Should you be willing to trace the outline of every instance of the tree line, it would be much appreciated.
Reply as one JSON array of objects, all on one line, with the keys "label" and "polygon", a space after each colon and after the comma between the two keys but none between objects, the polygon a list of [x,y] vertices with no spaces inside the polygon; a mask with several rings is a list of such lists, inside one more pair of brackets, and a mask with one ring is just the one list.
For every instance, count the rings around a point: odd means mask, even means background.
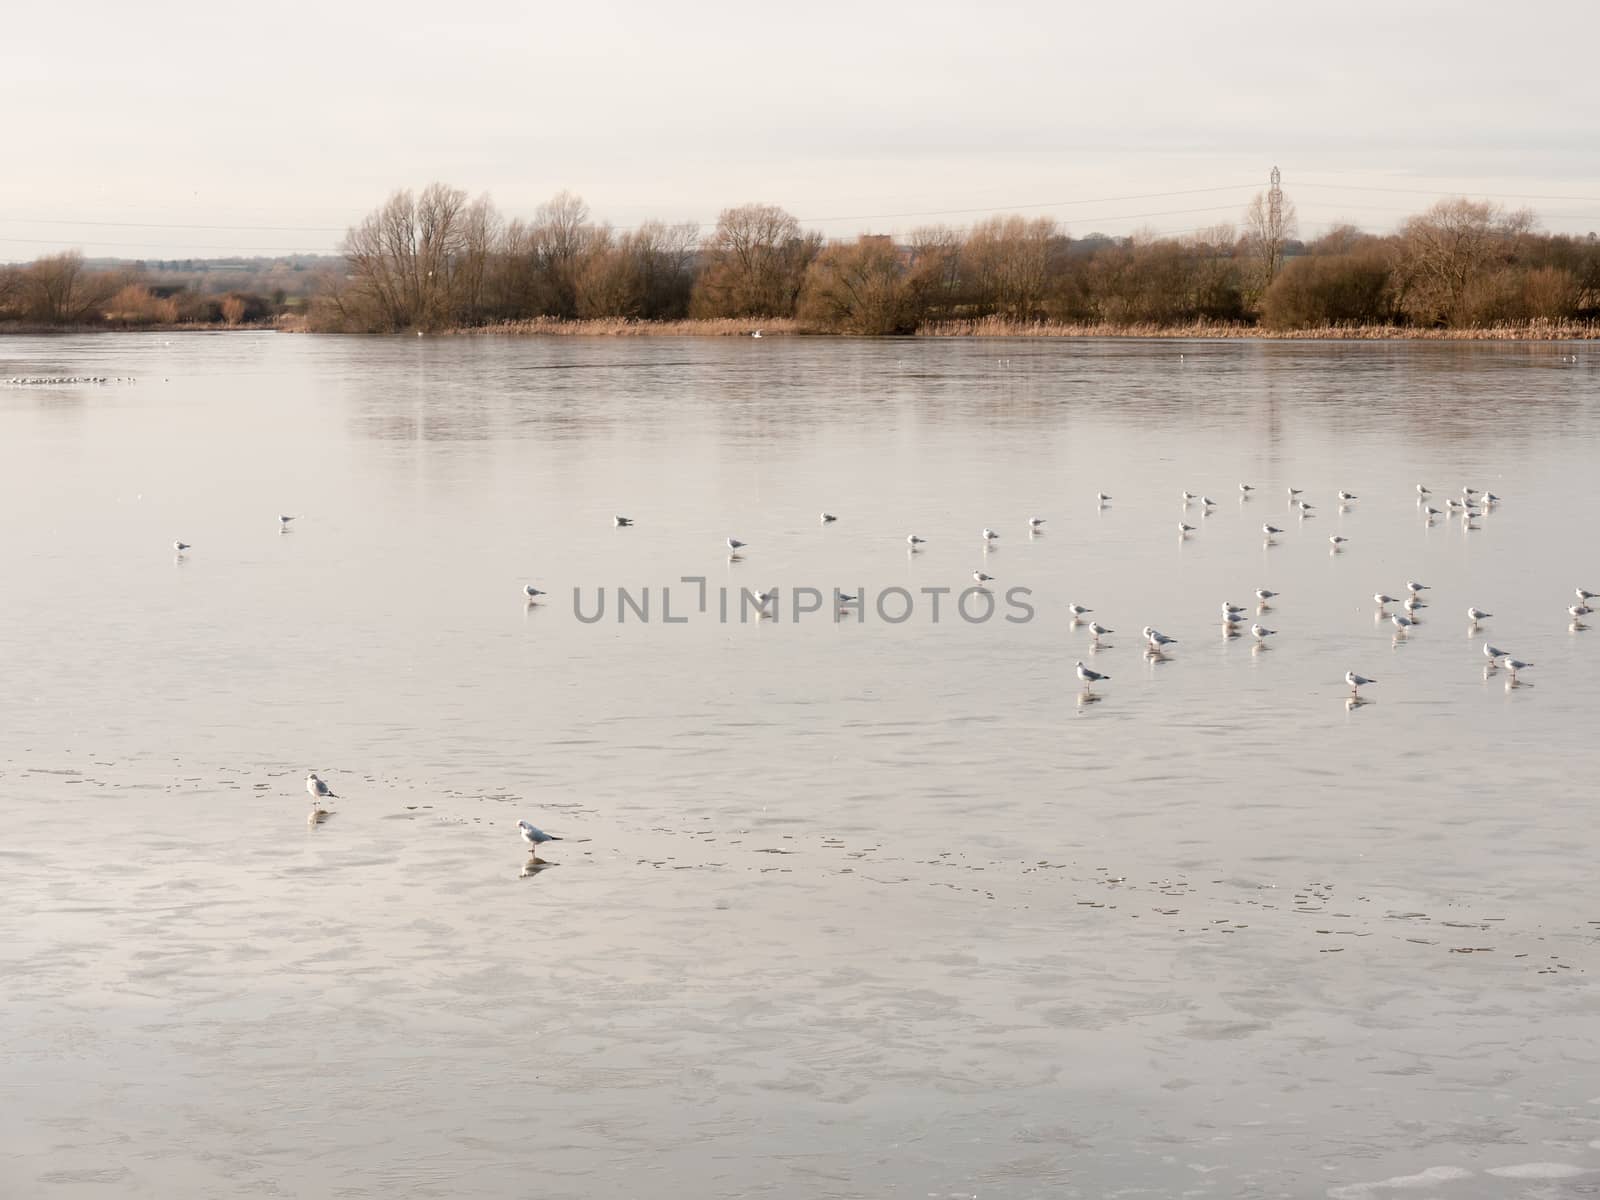
[{"label": "tree line", "polygon": [[489,199],[436,183],[417,194],[401,190],[349,232],[343,247],[349,269],[312,305],[313,328],[367,332],[470,326],[538,318],[575,319],[794,318],[802,329],[869,335],[907,334],[932,324],[994,318],[1021,323],[1168,326],[1217,321],[1279,330],[1358,325],[1458,328],[1600,318],[1600,245],[1594,237],[1540,234],[1531,213],[1462,198],[1441,201],[1385,236],[1342,225],[1307,243],[1296,239],[1293,204],[1273,208],[1258,194],[1236,225],[1224,224],[1181,236],[1072,237],[1049,217],[995,216],[963,229],[933,224],[898,240],[879,234],[831,244],[778,206],[753,204],[726,209],[706,235],[695,225],[651,222],[623,231],[593,220],[583,199],[563,191],[528,219],[503,219]]},{"label": "tree line", "polygon": [[0,265],[0,326],[130,328],[183,325],[214,326],[258,326],[273,323],[283,314],[306,309],[313,291],[322,290],[321,274],[333,272],[329,262],[313,256],[236,260],[184,260],[161,262],[91,261],[75,251],[45,256],[19,266]]},{"label": "tree line", "polygon": [[1443,200],[1382,236],[1343,224],[1308,242],[1298,239],[1293,204],[1271,205],[1257,194],[1239,221],[1180,235],[1072,236],[1050,217],[995,216],[963,228],[930,224],[898,239],[876,234],[831,243],[778,206],[754,203],[724,210],[712,228],[652,221],[625,230],[594,220],[582,198],[563,191],[527,218],[505,218],[487,197],[435,183],[418,193],[399,190],[346,234],[340,259],[296,263],[252,277],[274,291],[219,290],[196,271],[96,267],[70,252],[0,270],[0,320],[45,325],[253,324],[304,311],[308,328],[333,332],[383,332],[489,326],[532,319],[666,321],[688,318],[791,319],[801,330],[872,335],[1046,324],[1150,330],[1205,324],[1280,331],[1363,326],[1464,329],[1600,320],[1600,242],[1595,237],[1541,234],[1531,213],[1464,198]]}]

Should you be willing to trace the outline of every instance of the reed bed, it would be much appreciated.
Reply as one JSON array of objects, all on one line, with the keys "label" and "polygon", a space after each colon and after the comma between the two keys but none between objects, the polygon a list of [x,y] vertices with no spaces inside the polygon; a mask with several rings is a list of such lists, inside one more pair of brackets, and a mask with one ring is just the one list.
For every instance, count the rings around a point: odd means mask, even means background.
[{"label": "reed bed", "polygon": [[1017,337],[1326,340],[1425,340],[1482,341],[1531,340],[1546,341],[1600,339],[1600,323],[1576,321],[1532,321],[1476,328],[1446,329],[1416,328],[1391,325],[1332,325],[1299,329],[1277,330],[1246,324],[1203,321],[1173,325],[1150,323],[1062,323],[991,318],[933,322],[919,328],[916,337]]},{"label": "reed bed", "polygon": [[566,320],[555,317],[537,317],[472,327],[457,327],[446,332],[456,335],[582,336],[597,337],[686,336],[724,337],[729,336],[750,336],[759,330],[764,337],[794,335],[801,331],[793,319],[767,318],[752,319],[716,318],[653,321],[614,317]]}]

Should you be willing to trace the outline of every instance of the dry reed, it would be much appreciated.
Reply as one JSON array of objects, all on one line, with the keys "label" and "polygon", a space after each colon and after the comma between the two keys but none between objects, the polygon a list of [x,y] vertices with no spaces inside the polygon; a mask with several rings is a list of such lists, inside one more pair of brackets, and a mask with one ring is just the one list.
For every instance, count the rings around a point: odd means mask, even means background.
[{"label": "dry reed", "polygon": [[1541,320],[1477,328],[1431,329],[1385,325],[1339,325],[1280,330],[1236,323],[1200,321],[1175,325],[1148,323],[1061,323],[990,318],[928,323],[917,331],[920,337],[1015,337],[1324,340],[1419,340],[1484,341],[1529,340],[1550,341],[1600,338],[1600,322]]},{"label": "dry reed", "polygon": [[800,331],[793,319],[771,318],[715,318],[672,320],[644,320],[616,317],[565,320],[557,317],[538,317],[527,319],[506,321],[488,325],[454,328],[445,332],[455,335],[514,335],[627,337],[650,336],[749,336],[758,331],[764,336],[794,335]]}]

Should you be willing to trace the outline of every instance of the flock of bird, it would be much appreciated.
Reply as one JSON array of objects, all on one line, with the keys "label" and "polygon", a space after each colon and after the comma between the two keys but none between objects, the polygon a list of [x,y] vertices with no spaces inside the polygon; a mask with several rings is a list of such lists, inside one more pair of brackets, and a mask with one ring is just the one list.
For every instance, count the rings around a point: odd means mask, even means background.
[{"label": "flock of bird", "polygon": [[[1448,512],[1459,516],[1469,528],[1478,528],[1473,522],[1501,502],[1498,495],[1463,486],[1461,497],[1444,498],[1446,509],[1435,508],[1433,491],[1420,483],[1415,488],[1424,519],[1430,526]],[[1378,619],[1387,618],[1395,628],[1396,639],[1408,636],[1418,623],[1418,611],[1429,606],[1422,596],[1431,586],[1416,580],[1407,580],[1404,599],[1381,591],[1373,595]],[[1484,641],[1482,649],[1489,673],[1503,667],[1514,687],[1520,673],[1535,665]],[[1261,587],[1254,592],[1257,604],[1248,632],[1258,645],[1279,633],[1260,621],[1281,593]],[[319,823],[330,814],[322,801],[339,798],[324,780],[311,771],[305,784],[312,801],[311,824]],[[1147,624],[1141,630],[1146,656],[1160,661],[1178,640]],[[531,865],[549,865],[537,855],[542,844],[563,840],[519,819],[518,833],[532,850]],[[1581,620],[1595,612],[1588,602],[1600,597],[1600,593],[1577,587],[1575,603],[1566,609],[1576,628],[1585,628]],[[1225,601],[1220,608],[1224,633],[1235,638],[1249,614],[1245,608]],[[1111,676],[1092,668],[1080,659],[1074,664],[1077,676],[1089,694],[1095,684],[1111,680]],[[1343,677],[1351,692],[1350,705],[1361,704],[1360,689],[1379,682],[1349,669]],[[1315,515],[1316,505],[1304,499],[1301,488],[1287,488],[1290,505],[1303,520]],[[1217,502],[1206,495],[1182,491],[1181,498],[1185,512],[1197,504],[1208,515]],[[1117,631],[1097,620],[1087,621],[1092,647],[1099,649],[1103,638]],[[1074,627],[1082,627],[1095,610],[1075,602],[1066,607]],[[1466,608],[1470,634],[1494,614],[1473,605]],[[731,561],[739,559],[749,543],[730,536],[725,540]],[[1340,511],[1346,511],[1360,496],[1342,489],[1336,493]],[[1026,521],[1029,536],[1043,534],[1047,518],[1033,516]],[[905,538],[911,554],[919,553],[928,540],[913,532]],[[985,552],[1002,535],[987,526],[980,533]],[[548,593],[528,583],[522,592],[531,605]],[[1269,545],[1284,530],[1268,522],[1261,527]],[[979,567],[971,575],[980,587],[996,578]],[[776,589],[757,594],[762,611],[777,598]],[[633,527],[634,519],[617,514],[612,520],[617,528]],[[1334,553],[1340,552],[1349,539],[1338,534],[1330,538]],[[1249,500],[1256,487],[1239,483],[1240,500]],[[287,531],[296,516],[284,514],[278,517],[280,530]],[[832,525],[840,519],[826,510],[819,515],[822,525]],[[1187,539],[1197,528],[1180,520],[1180,537]],[[181,539],[173,544],[179,556],[193,547]],[[1100,491],[1095,498],[1103,509],[1114,497]],[[860,597],[840,594],[840,604],[856,603]],[[1399,605],[1404,611],[1389,612],[1390,605]]]},{"label": "flock of bird", "polygon": [[[1502,501],[1495,493],[1463,485],[1460,497],[1440,497],[1445,509],[1436,508],[1434,491],[1420,482],[1415,489],[1425,523],[1430,526],[1447,514],[1459,517],[1467,529],[1478,529],[1478,520]],[[1386,616],[1395,627],[1397,638],[1406,636],[1418,624],[1417,611],[1428,606],[1420,596],[1430,585],[1407,580],[1405,600],[1381,592],[1374,595],[1380,619]],[[1521,672],[1534,666],[1485,642],[1483,649],[1490,672],[1504,666],[1513,685]],[[1160,659],[1178,640],[1149,625],[1141,629],[1148,657]],[[1577,602],[1566,610],[1577,628],[1595,610],[1587,603],[1598,594],[1580,587],[1576,589]],[[1315,517],[1317,506],[1304,498],[1303,488],[1287,487],[1288,503],[1302,521]],[[1205,494],[1183,490],[1180,495],[1185,515],[1195,505],[1208,517],[1218,502]],[[1244,608],[1225,602],[1221,608],[1224,630],[1234,637],[1247,614]],[[1087,690],[1111,677],[1077,660],[1075,672]],[[1343,679],[1351,689],[1352,703],[1360,703],[1360,688],[1379,682],[1349,669]],[[1267,612],[1279,592],[1257,588],[1257,619]],[[1473,605],[1467,609],[1469,632],[1477,632],[1479,623],[1494,615]],[[1255,619],[1248,630],[1258,644],[1279,633]],[[1338,510],[1345,513],[1361,498],[1356,493],[1342,489],[1336,492]],[[726,539],[730,560],[739,560],[749,544],[733,536]],[[1068,606],[1074,627],[1095,610],[1075,603]],[[1114,630],[1095,621],[1089,626],[1094,646]],[[1267,522],[1260,527],[1269,546],[1286,530]],[[927,539],[913,532],[904,538],[912,554],[920,553]],[[992,547],[1001,534],[986,526],[980,534],[985,552]],[[1029,536],[1042,534],[1047,518],[1032,516],[1027,522]],[[1350,538],[1337,533],[1329,538],[1333,554],[1342,553]],[[529,583],[522,589],[529,603],[536,603],[546,592]],[[763,613],[778,593],[764,590],[755,596]],[[1258,489],[1250,483],[1237,485],[1241,501],[1251,500]],[[971,576],[980,587],[996,579],[979,567]],[[1184,540],[1197,531],[1197,527],[1180,519],[1179,536]],[[1095,500],[1102,509],[1112,503],[1113,495],[1097,491]],[[618,514],[612,518],[616,527],[632,527],[634,519]],[[819,518],[823,526],[838,522],[838,515],[823,510]],[[1389,613],[1387,605],[1402,604],[1406,612]],[[855,603],[858,597],[840,595],[841,604]]]}]

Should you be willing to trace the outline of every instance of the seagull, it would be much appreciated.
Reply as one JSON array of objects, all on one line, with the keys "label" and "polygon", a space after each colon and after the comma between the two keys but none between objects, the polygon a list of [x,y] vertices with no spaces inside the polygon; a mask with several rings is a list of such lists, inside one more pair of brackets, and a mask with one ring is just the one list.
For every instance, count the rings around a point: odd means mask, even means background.
[{"label": "seagull", "polygon": [[1467,614],[1470,621],[1475,624],[1494,615],[1494,614],[1474,607],[1469,607]]},{"label": "seagull", "polygon": [[1210,508],[1216,506],[1216,502],[1207,496],[1201,496],[1201,502],[1204,507]]},{"label": "seagull", "polygon": [[564,840],[560,837],[546,833],[526,820],[518,820],[518,826],[521,837],[529,844],[536,856],[540,845],[546,842]]},{"label": "seagull", "polygon": [[1361,686],[1370,685],[1378,681],[1356,674],[1352,671],[1346,671],[1345,680],[1350,686],[1353,693],[1358,693]]},{"label": "seagull", "polygon": [[633,519],[625,516],[617,515],[614,518],[614,525],[617,527],[629,527],[633,525]]},{"label": "seagull", "polygon": [[1465,506],[1463,501],[1454,497],[1450,497],[1446,499],[1447,507],[1453,510],[1464,508]]},{"label": "seagull", "polygon": [[1525,669],[1531,668],[1534,664],[1530,662],[1521,661],[1514,658],[1507,657],[1505,665],[1509,672],[1512,680],[1515,680],[1519,671]]},{"label": "seagull", "polygon": [[1487,492],[1483,494],[1483,500],[1486,505],[1492,505],[1500,502],[1501,498],[1491,492]]},{"label": "seagull", "polygon": [[280,515],[279,518],[281,528],[287,528],[292,521],[296,519],[296,517],[291,515]]},{"label": "seagull", "polygon": [[1441,511],[1429,505],[1424,508],[1425,515],[1429,518],[1437,517],[1443,515]]},{"label": "seagull", "polygon": [[1342,502],[1348,503],[1359,498],[1356,494],[1347,491],[1341,490],[1338,493],[1338,499]]},{"label": "seagull", "polygon": [[1281,528],[1276,527],[1270,524],[1263,524],[1262,529],[1265,536],[1269,538],[1284,532]]},{"label": "seagull", "polygon": [[1431,494],[1430,489],[1419,482],[1416,486],[1416,491],[1419,497],[1425,497]]},{"label": "seagull", "polygon": [[735,538],[730,537],[726,539],[726,543],[731,553],[736,555],[738,551],[746,546],[746,543]]},{"label": "seagull", "polygon": [[1224,602],[1221,607],[1224,614],[1236,618],[1244,614],[1246,610],[1239,606],[1232,605],[1231,602]]},{"label": "seagull", "polygon": [[859,596],[854,594],[845,594],[836,592],[836,600],[838,604],[845,605],[854,603],[858,601]]},{"label": "seagull", "polygon": [[1257,641],[1262,641],[1267,637],[1275,635],[1278,631],[1269,629],[1258,623],[1256,623],[1251,626],[1250,632]]},{"label": "seagull", "polygon": [[191,544],[176,540],[173,544],[175,552],[181,554],[191,548]]},{"label": "seagull", "polygon": [[980,585],[994,580],[995,577],[980,570],[973,571],[973,579]]},{"label": "seagull", "polygon": [[986,527],[982,532],[983,539],[986,541],[992,541],[1000,536],[998,532]]},{"label": "seagull", "polygon": [[1039,531],[1046,522],[1046,518],[1034,517],[1029,517],[1028,524],[1031,531]]},{"label": "seagull", "polygon": [[1089,668],[1081,660],[1076,663],[1076,671],[1078,678],[1088,686],[1092,686],[1096,681],[1109,680],[1109,676]]},{"label": "seagull", "polygon": [[1579,604],[1567,607],[1569,614],[1575,618],[1580,618],[1591,615],[1595,610],[1586,604]]},{"label": "seagull", "polygon": [[1376,604],[1381,608],[1389,604],[1398,602],[1397,598],[1390,596],[1385,593],[1376,593],[1373,598]]},{"label": "seagull", "polygon": [[1185,490],[1181,493],[1184,504],[1187,505],[1192,503],[1199,498],[1197,494]]},{"label": "seagull", "polygon": [[1262,588],[1256,590],[1255,595],[1262,606],[1266,606],[1271,599],[1277,598],[1280,594],[1268,589]]},{"label": "seagull", "polygon": [[1111,496],[1103,492],[1097,492],[1097,499],[1102,506],[1113,498]]},{"label": "seagull", "polygon": [[1286,489],[1291,501],[1302,494],[1303,489],[1291,487]]},{"label": "seagull", "polygon": [[1587,590],[1577,586],[1575,590],[1577,597],[1580,603],[1586,603],[1590,600],[1600,597],[1600,593]]},{"label": "seagull", "polygon": [[1097,640],[1103,636],[1114,632],[1113,629],[1104,626],[1097,622],[1090,624],[1090,630],[1093,636]]},{"label": "seagull", "polygon": [[1421,600],[1416,596],[1411,596],[1405,601],[1404,606],[1408,612],[1415,612],[1423,608],[1429,607],[1428,603]]},{"label": "seagull", "polygon": [[1159,650],[1167,645],[1176,644],[1178,640],[1169,637],[1146,625],[1141,632],[1153,650]]},{"label": "seagull", "polygon": [[531,584],[527,584],[523,589],[525,596],[531,604],[538,598],[547,594]]},{"label": "seagull", "polygon": [[314,803],[326,798],[339,798],[331,789],[328,784],[314,772],[310,772],[307,777],[305,786]]},{"label": "seagull", "polygon": [[1467,486],[1463,486],[1462,491],[1463,496],[1468,498],[1480,494],[1478,490]]},{"label": "seagull", "polygon": [[1483,653],[1490,661],[1493,666],[1499,658],[1507,657],[1507,652],[1499,649],[1486,642],[1483,649]]},{"label": "seagull", "polygon": [[1397,614],[1393,614],[1390,619],[1400,633],[1406,633],[1417,623],[1411,618]]},{"label": "seagull", "polygon": [[1414,581],[1407,581],[1406,586],[1407,590],[1414,596],[1425,590],[1429,590],[1431,586]]},{"label": "seagull", "polygon": [[1239,485],[1239,490],[1242,494],[1247,495],[1254,490],[1253,485],[1241,482]]},{"label": "seagull", "polygon": [[1184,536],[1195,531],[1196,527],[1183,522],[1179,523],[1180,536]]},{"label": "seagull", "polygon": [[1328,539],[1335,549],[1338,549],[1350,540],[1342,535],[1333,535]]},{"label": "seagull", "polygon": [[1067,605],[1067,611],[1076,619],[1094,611],[1093,609],[1075,603]]},{"label": "seagull", "polygon": [[927,541],[925,539],[913,534],[908,536],[906,540],[913,550]]},{"label": "seagull", "polygon": [[1312,503],[1301,500],[1296,502],[1299,509],[1303,514],[1312,511],[1316,506]]}]

